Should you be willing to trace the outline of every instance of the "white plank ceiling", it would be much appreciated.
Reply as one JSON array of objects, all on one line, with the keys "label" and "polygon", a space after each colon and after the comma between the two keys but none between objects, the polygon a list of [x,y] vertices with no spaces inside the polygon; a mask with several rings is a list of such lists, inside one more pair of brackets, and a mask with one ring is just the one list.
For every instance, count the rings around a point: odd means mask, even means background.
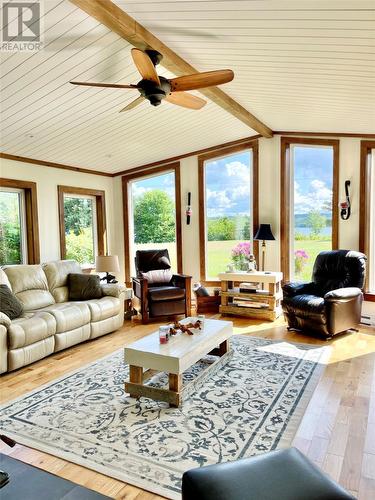
[{"label": "white plank ceiling", "polygon": [[[116,4],[142,24],[200,71],[232,67],[235,73],[235,80],[221,88],[274,130],[324,132],[375,133],[375,4],[373,0],[245,0],[181,1],[115,0]],[[44,0],[44,49],[36,53],[1,53],[1,150],[6,153],[112,172],[255,134],[255,132],[211,102],[200,111],[191,111],[164,103],[157,109],[146,103],[124,114],[117,112],[138,95],[135,91],[74,87],[67,83],[71,80],[135,83],[140,79],[130,57],[130,45],[66,0]],[[159,73],[168,77],[172,75],[159,66]]]}]

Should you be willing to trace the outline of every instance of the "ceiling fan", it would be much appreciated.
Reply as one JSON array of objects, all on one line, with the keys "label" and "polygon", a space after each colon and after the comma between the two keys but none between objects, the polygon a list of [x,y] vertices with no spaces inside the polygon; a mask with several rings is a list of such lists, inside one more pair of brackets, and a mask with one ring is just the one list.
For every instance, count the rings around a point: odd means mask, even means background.
[{"label": "ceiling fan", "polygon": [[142,78],[137,84],[129,84],[131,85],[72,81],[70,83],[76,85],[99,87],[130,89],[136,89],[141,93],[139,97],[130,103],[120,111],[126,111],[132,109],[140,104],[146,99],[154,106],[160,105],[163,100],[190,109],[200,109],[206,104],[206,100],[184,91],[189,90],[194,90],[223,84],[231,81],[234,77],[233,71],[228,69],[199,73],[168,79],[158,75],[156,71],[155,66],[161,62],[163,56],[158,52],[149,48],[144,51],[134,47],[131,51],[133,60]]}]

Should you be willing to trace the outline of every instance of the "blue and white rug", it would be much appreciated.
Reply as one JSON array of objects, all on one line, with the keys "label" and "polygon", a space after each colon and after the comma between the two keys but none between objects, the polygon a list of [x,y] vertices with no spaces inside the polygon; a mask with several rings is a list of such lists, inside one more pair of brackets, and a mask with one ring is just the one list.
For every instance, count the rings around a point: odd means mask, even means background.
[{"label": "blue and white rug", "polygon": [[[144,398],[138,400],[128,397],[124,391],[124,382],[128,377],[128,368],[123,361],[123,350],[118,351],[1,407],[0,427],[3,433],[14,438],[17,442],[62,458],[172,499],[180,498],[180,485],[183,472],[192,468],[220,462],[230,461],[290,445],[327,360],[328,348],[243,336],[234,336],[230,342],[235,353],[228,363],[210,377],[178,409]],[[198,376],[205,364],[200,362],[184,375],[184,380],[191,380]],[[167,381],[165,375],[158,375],[149,380],[152,385],[163,385]]]}]

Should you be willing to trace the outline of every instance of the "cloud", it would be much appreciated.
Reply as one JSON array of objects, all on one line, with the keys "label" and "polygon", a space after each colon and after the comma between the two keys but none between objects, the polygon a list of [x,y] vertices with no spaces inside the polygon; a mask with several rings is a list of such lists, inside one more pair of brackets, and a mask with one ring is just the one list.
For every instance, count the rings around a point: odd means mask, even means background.
[{"label": "cloud", "polygon": [[310,211],[315,209],[322,210],[323,206],[328,202],[332,201],[332,190],[327,187],[326,183],[318,179],[313,179],[305,191],[302,190],[300,184],[296,182],[294,184],[294,196],[295,212],[300,213],[306,213]]},{"label": "cloud", "polygon": [[233,179],[228,179],[231,184],[234,180],[235,183],[245,183],[249,184],[249,168],[250,167],[239,161],[229,162],[225,165],[228,177]]}]

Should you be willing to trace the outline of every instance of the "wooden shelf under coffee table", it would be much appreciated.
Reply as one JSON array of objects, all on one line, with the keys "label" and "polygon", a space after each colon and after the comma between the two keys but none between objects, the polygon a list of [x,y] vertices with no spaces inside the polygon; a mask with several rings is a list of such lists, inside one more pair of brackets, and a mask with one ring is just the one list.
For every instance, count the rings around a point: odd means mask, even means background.
[{"label": "wooden shelf under coffee table", "polygon": [[[152,399],[166,402],[173,406],[178,407],[182,401],[189,394],[192,387],[203,381],[207,375],[227,362],[232,353],[229,347],[229,340],[233,333],[233,322],[227,321],[206,319],[202,331],[196,330],[193,336],[183,333],[179,333],[171,338],[167,344],[160,344],[158,331],[146,336],[124,348],[125,361],[129,366],[129,382],[125,382],[125,391],[135,398],[144,396]],[[199,377],[199,380],[191,382],[183,387],[182,380],[182,373],[208,354],[214,354],[220,356],[217,360],[208,366]],[[169,389],[159,388],[145,385],[146,380],[156,372],[166,372],[169,376]],[[180,323],[188,323],[197,319],[196,318],[186,318]]]}]

